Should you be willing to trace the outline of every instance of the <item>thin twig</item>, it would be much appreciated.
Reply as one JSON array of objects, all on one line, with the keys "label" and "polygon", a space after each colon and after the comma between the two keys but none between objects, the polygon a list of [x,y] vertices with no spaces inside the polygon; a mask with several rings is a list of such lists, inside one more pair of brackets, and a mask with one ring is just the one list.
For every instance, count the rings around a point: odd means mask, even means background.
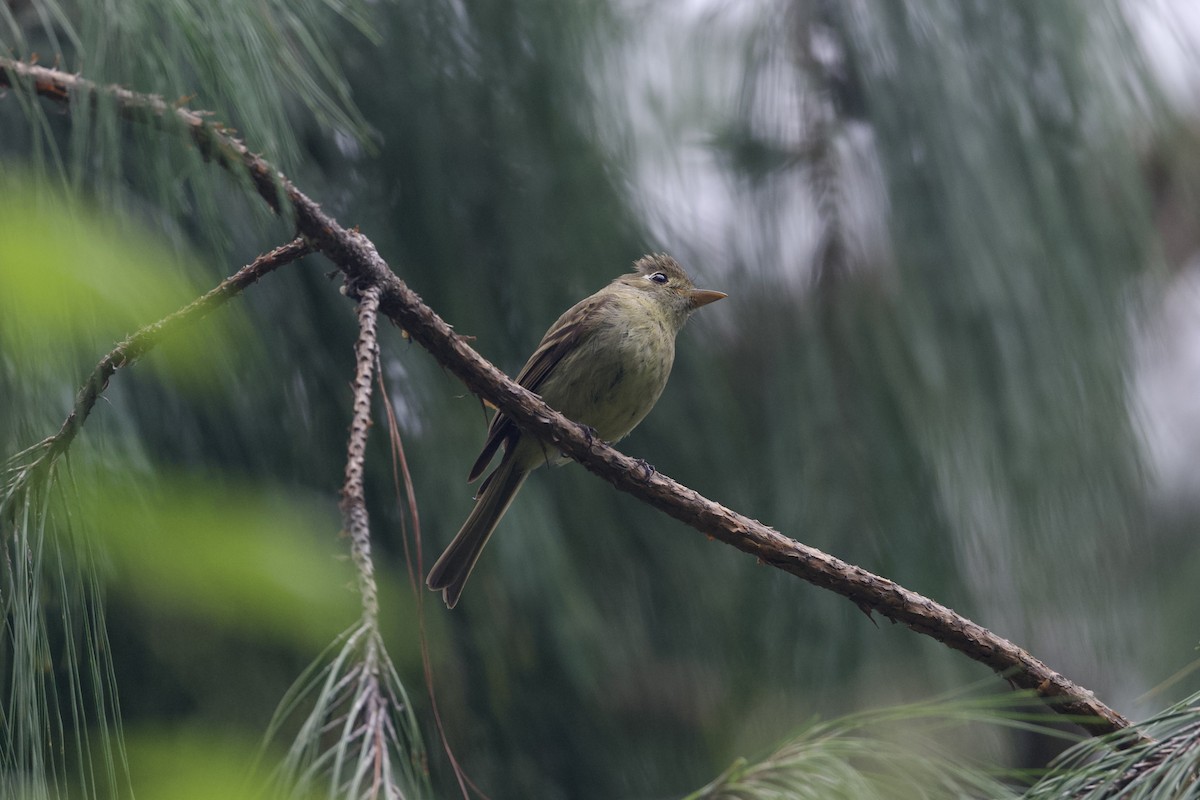
[{"label": "thin twig", "polygon": [[64,104],[74,96],[82,100],[101,90],[111,96],[123,109],[147,111],[158,118],[172,115],[185,124],[196,145],[207,155],[222,156],[221,163],[242,162],[259,194],[277,211],[283,197],[301,233],[338,266],[355,286],[380,288],[380,309],[475,393],[497,406],[523,429],[552,445],[613,485],[711,537],[756,557],[760,562],[847,597],[858,605],[931,637],[1004,675],[1013,684],[1036,692],[1095,736],[1127,728],[1130,721],[1098,700],[1093,693],[1066,678],[1013,643],[933,601],[881,577],[791,539],[760,522],[733,511],[657,472],[645,478],[643,464],[600,442],[524,388],[517,385],[478,353],[394,274],[367,238],[341,226],[276,170],[235,137],[194,111],[170,107],[159,98],[116,87],[103,88],[80,77],[0,58],[0,84],[28,84],[40,95]]},{"label": "thin twig", "polygon": [[[355,346],[356,364],[353,405],[344,482],[340,504],[344,528],[351,542],[352,559],[357,570],[363,611],[362,624],[368,634],[362,658],[362,668],[351,706],[344,717],[343,741],[357,741],[360,753],[358,764],[347,786],[356,786],[369,774],[370,784],[363,796],[378,797],[381,791],[391,797],[393,789],[391,778],[386,777],[388,729],[393,708],[390,696],[383,691],[382,668],[386,659],[378,622],[379,612],[377,584],[375,580],[363,479],[366,448],[371,422],[371,396],[379,355],[377,324],[380,293],[378,287],[369,286],[358,292],[359,336]],[[336,777],[342,774],[340,750],[338,762],[331,774]]]},{"label": "thin twig", "polygon": [[364,493],[363,479],[366,444],[371,423],[371,400],[373,376],[378,359],[377,318],[380,291],[375,287],[367,287],[361,294],[358,310],[360,333],[355,347],[356,363],[352,422],[351,422],[344,482],[340,507],[343,514],[343,526],[351,541],[352,558],[357,570],[365,624],[372,630],[376,630],[378,623],[378,599],[371,552],[369,522]]},{"label": "thin twig", "polygon": [[78,391],[74,406],[57,433],[14,456],[9,463],[18,464],[17,473],[7,485],[16,486],[23,482],[33,470],[51,465],[67,449],[82,427],[115,372],[119,369],[133,364],[168,337],[209,315],[267,274],[312,252],[314,248],[300,237],[261,255],[211,290],[182,308],[156,322],[143,327],[120,343],[101,359]]},{"label": "thin twig", "polygon": [[[415,490],[405,454],[398,421],[381,375],[378,381],[390,435],[395,496],[405,498],[408,512],[412,519],[412,531],[413,547],[409,546],[409,532],[405,524],[403,510],[400,514],[403,549],[410,586],[415,598],[419,642],[425,686],[436,730],[464,800],[470,800],[469,786],[483,800],[488,800],[488,796],[472,780],[460,763],[450,743],[441,715],[434,683],[434,673],[428,641],[425,614],[427,593],[423,582],[424,574],[421,529]],[[401,477],[403,481],[403,492],[400,485]]]}]

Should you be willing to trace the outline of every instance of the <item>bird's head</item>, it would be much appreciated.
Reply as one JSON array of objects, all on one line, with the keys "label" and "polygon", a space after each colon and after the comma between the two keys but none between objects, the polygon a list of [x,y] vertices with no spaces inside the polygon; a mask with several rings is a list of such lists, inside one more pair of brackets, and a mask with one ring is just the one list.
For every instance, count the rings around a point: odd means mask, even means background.
[{"label": "bird's head", "polygon": [[634,262],[634,272],[621,276],[618,281],[652,297],[669,309],[678,317],[680,325],[697,308],[727,297],[725,293],[697,288],[678,261],[666,254],[651,254],[643,257]]}]

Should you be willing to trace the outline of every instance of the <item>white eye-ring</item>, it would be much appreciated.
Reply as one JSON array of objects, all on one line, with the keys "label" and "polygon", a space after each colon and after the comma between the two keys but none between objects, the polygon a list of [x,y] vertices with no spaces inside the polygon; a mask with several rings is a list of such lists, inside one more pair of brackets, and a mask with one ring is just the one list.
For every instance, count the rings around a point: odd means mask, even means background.
[{"label": "white eye-ring", "polygon": [[648,276],[648,280],[650,280],[661,285],[668,282],[668,278],[665,273],[661,272],[656,272]]}]

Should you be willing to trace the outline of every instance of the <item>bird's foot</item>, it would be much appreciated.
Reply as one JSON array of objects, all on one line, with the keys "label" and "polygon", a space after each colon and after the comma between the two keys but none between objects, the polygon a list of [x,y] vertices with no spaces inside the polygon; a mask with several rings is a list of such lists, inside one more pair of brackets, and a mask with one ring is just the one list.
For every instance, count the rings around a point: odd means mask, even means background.
[{"label": "bird's foot", "polygon": [[648,482],[651,477],[656,471],[655,467],[644,459],[639,458],[635,459],[638,469],[642,472],[641,479],[644,482]]},{"label": "bird's foot", "polygon": [[599,435],[595,428],[582,423],[576,423],[588,444],[589,448],[593,446],[599,439]]},{"label": "bird's foot", "polygon": [[[359,280],[351,276],[346,276],[339,290],[341,294],[357,302],[361,302],[362,296],[362,290],[366,287]],[[339,274],[336,270],[326,275],[331,280]]]}]

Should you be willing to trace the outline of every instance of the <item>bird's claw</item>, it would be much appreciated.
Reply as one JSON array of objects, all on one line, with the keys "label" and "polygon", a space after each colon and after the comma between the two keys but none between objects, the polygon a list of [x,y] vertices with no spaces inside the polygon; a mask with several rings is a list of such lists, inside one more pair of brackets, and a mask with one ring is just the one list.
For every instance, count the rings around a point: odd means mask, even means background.
[{"label": "bird's claw", "polygon": [[[347,275],[344,279],[342,287],[339,290],[341,294],[359,303],[362,298],[362,289],[363,287],[355,277]],[[328,275],[331,279],[337,275],[336,271]]]},{"label": "bird's claw", "polygon": [[577,423],[590,449],[599,439],[598,433],[595,428],[585,424]]},{"label": "bird's claw", "polygon": [[641,481],[647,482],[656,471],[655,467],[644,459],[638,458],[635,459],[638,469],[642,471]]}]

